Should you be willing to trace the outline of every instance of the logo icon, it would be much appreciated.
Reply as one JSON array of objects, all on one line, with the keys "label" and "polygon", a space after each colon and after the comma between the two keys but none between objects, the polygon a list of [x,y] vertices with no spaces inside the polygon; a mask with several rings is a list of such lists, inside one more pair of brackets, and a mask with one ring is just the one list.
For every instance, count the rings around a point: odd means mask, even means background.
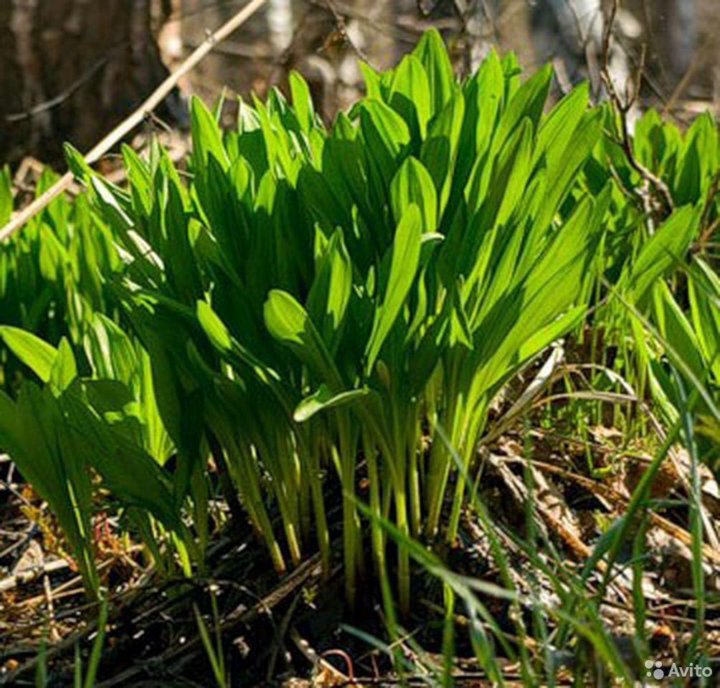
[{"label": "logo icon", "polygon": [[646,675],[649,678],[653,678],[657,680],[661,680],[665,677],[665,673],[662,667],[662,662],[658,661],[648,660],[644,663],[647,670]]}]

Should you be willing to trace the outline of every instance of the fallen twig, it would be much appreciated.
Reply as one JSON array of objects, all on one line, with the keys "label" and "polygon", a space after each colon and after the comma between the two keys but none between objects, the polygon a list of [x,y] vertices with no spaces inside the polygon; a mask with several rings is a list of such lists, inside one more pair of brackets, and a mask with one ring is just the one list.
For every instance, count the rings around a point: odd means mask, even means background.
[{"label": "fallen twig", "polygon": [[[599,484],[588,478],[554,465],[532,459],[511,456],[507,457],[498,457],[504,461],[524,464],[528,462],[533,466],[543,471],[555,474],[561,477],[572,481],[585,488],[593,494],[601,496],[618,507],[625,507],[628,503],[629,499],[609,486]],[[648,515],[653,525],[661,529],[667,534],[688,547],[693,543],[689,532],[665,518],[654,512],[650,511]],[[720,564],[720,551],[707,544],[703,544],[703,555],[716,565]]]},{"label": "fallen twig", "polygon": [[0,580],[0,593],[6,592],[20,585],[34,581],[39,577],[50,573],[69,568],[70,564],[65,559],[57,559],[35,567],[29,568]]},{"label": "fallen twig", "polygon": [[[322,674],[316,678],[319,685],[336,686],[342,685],[355,686],[352,668],[352,662],[345,652],[342,653],[347,665],[350,670],[348,676],[345,675],[324,659],[327,652],[320,656],[307,640],[301,636],[294,626],[290,631],[289,636],[299,651],[313,666],[314,670]],[[340,651],[331,651],[328,653],[336,653]]]},{"label": "fallen twig", "polygon": [[[304,586],[308,581],[321,576],[320,559],[319,555],[315,555],[299,566],[281,581],[277,587],[251,607],[240,606],[221,619],[218,625],[220,632],[224,632],[241,624],[249,623],[262,614],[268,613],[292,594]],[[109,688],[134,682],[136,678],[154,666],[173,666],[177,668],[191,660],[202,647],[199,635],[181,645],[170,649],[152,660],[138,664],[104,682],[98,684],[98,688]]]}]

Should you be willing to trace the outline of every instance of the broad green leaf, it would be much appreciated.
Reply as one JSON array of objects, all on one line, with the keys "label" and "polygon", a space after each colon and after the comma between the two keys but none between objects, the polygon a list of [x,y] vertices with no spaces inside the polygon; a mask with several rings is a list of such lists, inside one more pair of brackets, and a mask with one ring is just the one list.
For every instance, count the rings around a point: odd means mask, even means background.
[{"label": "broad green leaf", "polygon": [[413,204],[408,207],[398,225],[393,243],[389,275],[384,291],[381,305],[377,309],[372,333],[367,345],[365,370],[368,374],[373,368],[381,348],[400,312],[411,289],[419,263],[422,231],[422,217],[419,208]]},{"label": "broad green leaf", "polygon": [[9,167],[5,166],[0,169],[0,227],[5,225],[9,220],[12,214],[14,203],[12,193],[12,181]]},{"label": "broad green leaf", "polygon": [[223,143],[221,130],[214,116],[197,96],[193,96],[190,103],[191,119],[191,128],[193,144],[193,160],[200,169],[206,165],[210,156],[214,157],[226,171],[230,163]]},{"label": "broad green leaf", "polygon": [[672,361],[678,357],[682,360],[685,368],[691,371],[698,380],[704,380],[707,372],[707,363],[703,358],[702,352],[697,338],[689,321],[683,313],[679,305],[665,282],[660,281],[655,286],[653,295],[654,319],[663,341],[668,344],[668,356]]},{"label": "broad green leaf", "polygon": [[377,72],[369,65],[366,62],[360,61],[359,65],[365,85],[365,90],[368,97],[380,99],[381,97],[381,93],[380,78]]},{"label": "broad green leaf", "polygon": [[690,313],[692,320],[693,328],[703,352],[705,360],[713,372],[716,383],[720,384],[720,279],[707,262],[696,258],[691,271],[688,282],[690,302]]},{"label": "broad green leaf", "polygon": [[179,513],[172,496],[167,478],[160,467],[143,449],[132,442],[125,436],[112,430],[81,398],[78,387],[67,391],[64,400],[70,410],[70,417],[74,432],[68,438],[68,449],[80,456],[100,474],[110,490],[128,505],[139,506],[146,509],[170,529],[178,531],[182,528]]},{"label": "broad green leaf", "polygon": [[657,279],[684,260],[684,255],[688,249],[696,230],[698,219],[698,210],[689,205],[675,211],[672,215],[643,246],[634,263],[625,277],[624,283],[630,290],[633,296],[633,301],[643,308]]},{"label": "broad green leaf", "polygon": [[411,156],[405,160],[393,179],[391,186],[391,201],[395,220],[398,224],[412,203],[421,210],[423,226],[423,233],[431,233],[437,229],[437,203],[436,192],[432,178],[427,170],[420,161]]},{"label": "broad green leaf", "polygon": [[562,165],[569,143],[587,110],[589,102],[589,87],[587,83],[583,83],[566,96],[560,102],[543,121],[539,129],[537,138],[535,158],[545,157],[549,176],[555,178],[558,170]]},{"label": "broad green leaf", "polygon": [[[322,250],[315,249],[318,254],[316,275],[308,296],[307,309],[314,321],[319,323],[319,328],[323,341],[327,343],[331,352],[339,340],[348,304],[351,296],[353,267],[341,232],[338,228]],[[325,236],[317,233],[316,238]]]},{"label": "broad green leaf", "polygon": [[388,91],[387,101],[404,119],[413,133],[413,137],[425,138],[428,122],[432,113],[432,106],[429,82],[426,72],[421,62],[412,55],[406,55],[395,70]]},{"label": "broad green leaf", "polygon": [[342,382],[326,347],[305,309],[289,293],[279,290],[271,290],[264,307],[264,320],[269,331],[273,337],[296,350],[301,358],[319,378],[333,389],[341,389]]},{"label": "broad green leaf", "polygon": [[465,112],[465,101],[462,92],[458,92],[446,105],[444,109],[437,115],[430,126],[427,139],[423,143],[420,153],[420,160],[427,169],[433,179],[438,199],[439,213],[441,217],[449,200],[455,177],[455,167],[459,152],[459,146]]},{"label": "broad green leaf", "polygon": [[378,166],[383,177],[389,183],[394,173],[394,168],[400,163],[398,159],[404,149],[410,141],[410,133],[404,120],[392,109],[379,100],[367,99],[362,105],[360,116],[363,132],[366,138],[371,157]]},{"label": "broad green leaf", "polygon": [[86,355],[92,367],[93,372],[96,377],[114,379],[129,384],[137,370],[137,354],[129,337],[116,323],[106,316],[100,313],[95,313],[92,318],[84,338],[84,344]]},{"label": "broad green leaf", "polygon": [[538,126],[549,91],[553,74],[552,65],[547,65],[533,76],[519,88],[509,103],[500,120],[496,141],[501,147],[524,119],[528,118],[532,123],[534,127]]},{"label": "broad green leaf", "polygon": [[58,392],[62,392],[69,387],[72,382],[77,378],[78,373],[76,361],[71,347],[67,339],[63,338],[60,343],[50,373],[49,381],[51,385]]},{"label": "broad green leaf", "polygon": [[122,145],[122,153],[125,167],[130,185],[130,189],[133,199],[134,206],[137,213],[141,213],[148,216],[152,210],[153,201],[152,196],[152,177],[150,169],[130,146]]},{"label": "broad green leaf", "polygon": [[8,326],[0,326],[0,336],[11,351],[44,382],[49,382],[54,363],[58,354],[57,349],[35,335],[19,328]]},{"label": "broad green leaf", "polygon": [[293,105],[300,125],[305,133],[309,133],[315,123],[315,115],[310,90],[307,83],[299,73],[293,70],[289,76],[289,83],[292,95]]},{"label": "broad green leaf", "polygon": [[456,88],[452,66],[445,46],[442,37],[436,29],[432,28],[424,33],[413,52],[424,68],[427,78],[432,104],[432,114],[435,115],[442,111],[446,104],[451,98]]},{"label": "broad green leaf", "polygon": [[81,181],[87,184],[94,174],[91,167],[87,163],[84,156],[75,148],[70,143],[64,143],[64,149],[65,157],[69,168],[77,180]]},{"label": "broad green leaf", "polygon": [[0,391],[0,444],[8,450],[25,478],[48,504],[64,533],[89,593],[96,596],[99,591],[99,582],[95,565],[90,519],[91,511],[91,492],[90,477],[79,455],[67,449],[68,421],[61,413],[58,400],[47,390],[42,391],[29,382],[22,387],[17,402],[12,401]]}]

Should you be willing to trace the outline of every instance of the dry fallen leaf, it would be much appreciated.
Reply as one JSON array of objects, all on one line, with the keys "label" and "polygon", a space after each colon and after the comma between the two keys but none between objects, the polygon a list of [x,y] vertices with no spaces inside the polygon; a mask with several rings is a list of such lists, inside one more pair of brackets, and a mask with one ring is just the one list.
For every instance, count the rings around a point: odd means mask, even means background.
[{"label": "dry fallen leaf", "polygon": [[24,572],[39,569],[44,563],[45,557],[43,549],[37,540],[32,539],[15,565],[12,571],[13,575],[17,575]]}]

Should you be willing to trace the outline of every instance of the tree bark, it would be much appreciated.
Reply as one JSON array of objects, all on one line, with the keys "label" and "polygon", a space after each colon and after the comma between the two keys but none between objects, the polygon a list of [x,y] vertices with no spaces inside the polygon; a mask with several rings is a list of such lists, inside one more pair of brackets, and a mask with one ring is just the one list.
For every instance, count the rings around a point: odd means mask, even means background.
[{"label": "tree bark", "polygon": [[63,142],[68,141],[81,150],[89,148],[132,110],[166,75],[151,28],[151,0],[3,0],[0,4],[0,109],[0,161],[16,162],[22,155],[31,155],[53,163],[61,157]]}]

